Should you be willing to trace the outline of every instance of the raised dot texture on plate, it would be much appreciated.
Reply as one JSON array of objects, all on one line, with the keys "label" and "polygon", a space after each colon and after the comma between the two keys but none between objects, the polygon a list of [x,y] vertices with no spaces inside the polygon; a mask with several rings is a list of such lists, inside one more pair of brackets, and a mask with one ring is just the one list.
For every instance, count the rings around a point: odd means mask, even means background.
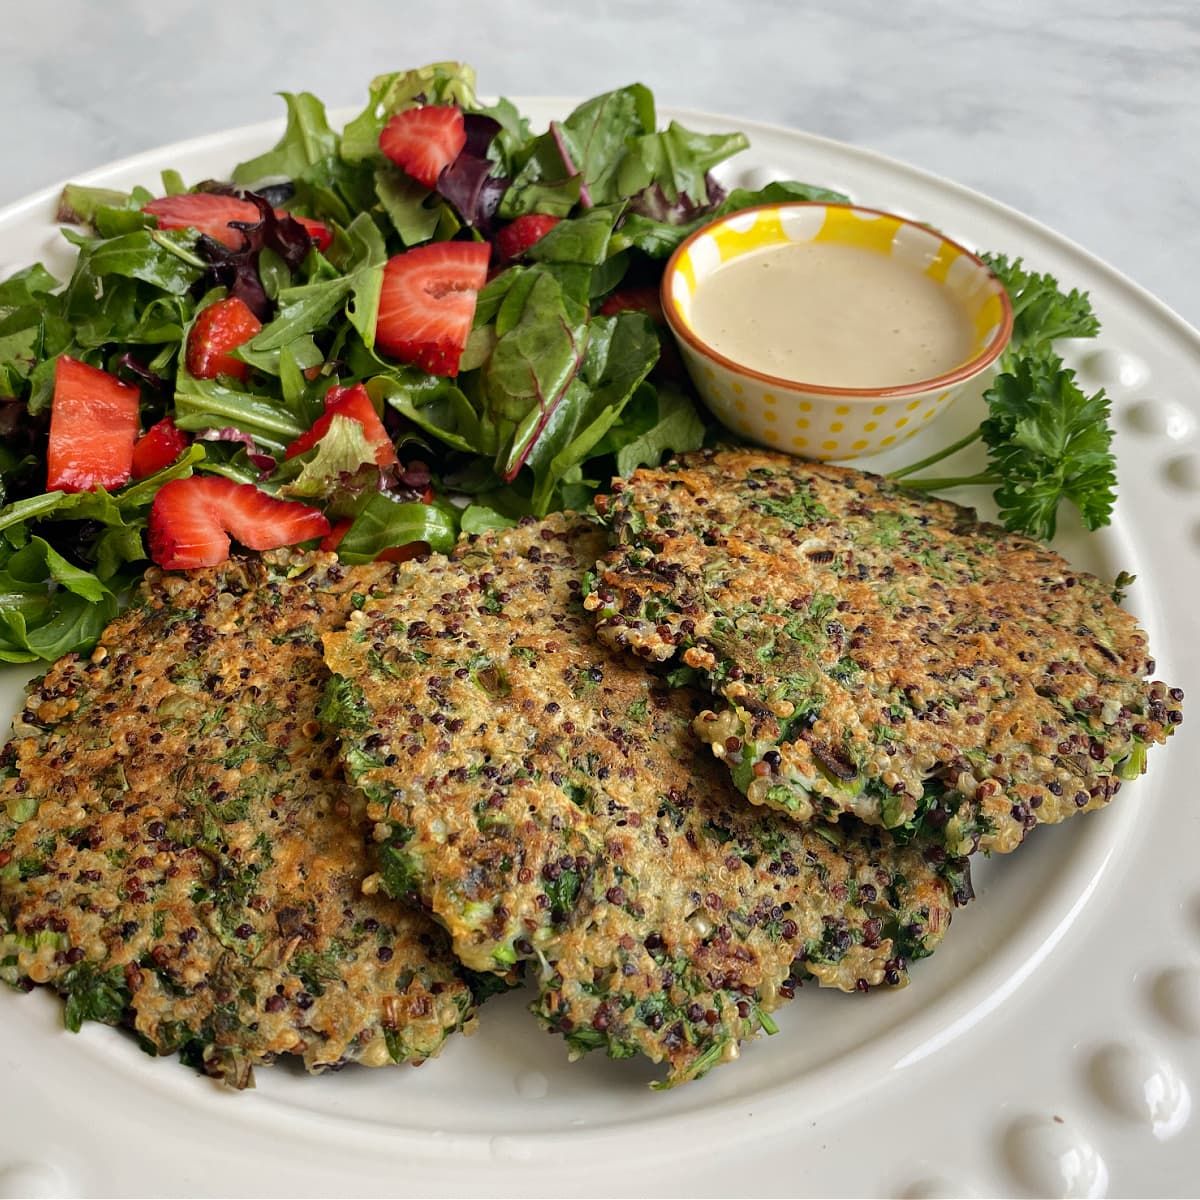
[{"label": "raised dot texture on plate", "polygon": [[1109,1176],[1106,1163],[1087,1139],[1064,1120],[1060,1122],[1049,1116],[1030,1116],[1016,1119],[1003,1134],[1004,1157],[1014,1176],[1031,1194],[1070,1200],[1087,1200],[1106,1196]]},{"label": "raised dot texture on plate", "polygon": [[1099,1097],[1111,1111],[1151,1131],[1158,1140],[1167,1140],[1181,1131],[1187,1123],[1191,1112],[1191,1098],[1187,1087],[1171,1065],[1158,1054],[1144,1047],[1114,1043],[1097,1050],[1089,1063],[1088,1076]]},{"label": "raised dot texture on plate", "polygon": [[915,1181],[897,1194],[903,1200],[953,1200],[974,1197],[976,1193],[959,1182],[940,1176],[925,1176]]},{"label": "raised dot texture on plate", "polygon": [[1193,967],[1175,967],[1160,972],[1151,984],[1151,996],[1155,1009],[1163,1019],[1177,1030],[1193,1037],[1200,1036],[1200,970]]},{"label": "raised dot texture on plate", "polygon": [[63,1197],[78,1190],[70,1186],[64,1173],[58,1168],[50,1164],[25,1161],[0,1168],[0,1200],[7,1200]]},{"label": "raised dot texture on plate", "polygon": [[1164,472],[1169,482],[1179,489],[1190,492],[1200,492],[1200,455],[1192,454],[1186,454],[1173,459],[1166,464]]},{"label": "raised dot texture on plate", "polygon": [[527,1099],[539,1099],[547,1095],[549,1088],[549,1083],[545,1075],[538,1071],[526,1070],[519,1073],[514,1082],[514,1086],[518,1095]]},{"label": "raised dot texture on plate", "polygon": [[1081,358],[1081,369],[1109,388],[1118,387],[1129,389],[1140,387],[1149,379],[1150,371],[1145,362],[1137,356],[1127,352],[1111,349],[1098,349]]},{"label": "raised dot texture on plate", "polygon": [[1174,441],[1183,441],[1192,436],[1195,429],[1195,419],[1189,412],[1176,403],[1155,399],[1147,399],[1131,403],[1124,413],[1124,421],[1131,428],[1140,433],[1165,436]]}]

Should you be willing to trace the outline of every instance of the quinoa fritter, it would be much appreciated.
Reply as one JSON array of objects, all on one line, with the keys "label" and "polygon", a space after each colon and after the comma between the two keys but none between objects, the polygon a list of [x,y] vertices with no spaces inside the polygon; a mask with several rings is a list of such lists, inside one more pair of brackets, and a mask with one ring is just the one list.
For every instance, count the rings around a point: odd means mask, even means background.
[{"label": "quinoa fritter", "polygon": [[940,841],[950,854],[1013,850],[1033,827],[1100,807],[1145,768],[1146,746],[1162,742],[1181,720],[1182,691],[1142,678],[1154,670],[1145,635],[1103,584],[1038,543],[977,520],[973,510],[912,493],[878,476],[756,450],[702,452],[613,483],[613,495],[596,501],[610,522],[616,546],[599,561],[586,603],[605,642],[654,661],[677,660],[726,703],[722,711],[702,713],[695,728],[752,803],[777,809],[802,822],[849,813],[871,823]]},{"label": "quinoa fritter", "polygon": [[581,576],[605,546],[603,532],[582,518],[563,514],[460,544],[452,556],[414,564],[391,591],[374,593],[341,631],[325,635],[326,661],[335,673],[325,714],[342,731],[345,766],[366,796],[379,861],[377,884],[396,897],[417,893],[447,928],[460,961],[478,971],[505,971],[525,959],[539,987],[533,1010],[545,1026],[564,1035],[574,1054],[600,1047],[617,1059],[640,1053],[669,1066],[668,1083],[683,1082],[736,1055],[739,1042],[773,1026],[769,1015],[806,976],[846,991],[902,982],[906,960],[929,954],[945,932],[952,907],[949,886],[918,851],[896,847],[887,833],[856,826],[810,832],[772,813],[748,809],[690,732],[699,694],[668,687],[653,674],[597,643],[581,604]]},{"label": "quinoa fritter", "polygon": [[0,978],[20,986],[45,983],[65,996],[67,1025],[90,1019],[131,1026],[152,1054],[174,1053],[233,1087],[248,1085],[253,1066],[281,1054],[299,1055],[310,1071],[364,1063],[417,1062],[437,1053],[447,1035],[473,1022],[471,996],[449,953],[445,935],[427,918],[382,897],[363,897],[362,803],[341,777],[335,744],[315,718],[325,678],[319,634],[344,620],[357,592],[384,575],[380,568],[344,569],[330,556],[271,555],[182,576],[149,571],[135,607],[110,625],[89,661],[68,655],[32,686],[0,763]]}]

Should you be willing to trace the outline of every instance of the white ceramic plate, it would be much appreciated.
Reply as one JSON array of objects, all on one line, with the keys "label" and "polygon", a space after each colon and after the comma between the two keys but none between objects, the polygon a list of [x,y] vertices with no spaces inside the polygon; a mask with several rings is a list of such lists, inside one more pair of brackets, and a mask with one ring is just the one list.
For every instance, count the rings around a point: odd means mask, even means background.
[{"label": "white ceramic plate", "polygon": [[[666,1095],[648,1091],[649,1068],[593,1057],[568,1065],[561,1039],[539,1032],[517,993],[486,1005],[475,1039],[452,1039],[442,1057],[419,1070],[354,1070],[314,1079],[283,1066],[259,1070],[256,1092],[229,1094],[167,1060],[147,1059],[124,1034],[100,1026],[64,1033],[59,1002],[49,994],[0,995],[0,1195],[133,1194],[860,1195],[1187,1193],[1195,1189],[1200,1158],[1190,1125],[1190,1091],[1200,1080],[1200,885],[1195,868],[1200,759],[1185,727],[1167,750],[1152,752],[1150,774],[1104,812],[1035,833],[1016,856],[976,865],[977,900],[958,914],[939,954],[914,966],[910,988],[860,997],[806,989],[779,1015],[780,1035],[745,1047],[741,1062]],[[862,150],[786,130],[697,113],[666,113],[700,129],[747,129],[754,144],[725,178],[750,187],[788,176],[840,188],[862,203],[925,219],[972,247],[1004,250],[1091,292],[1105,332],[1073,357],[1084,383],[1113,395],[1122,478],[1115,524],[1096,536],[1065,530],[1059,546],[1076,564],[1110,579],[1123,568],[1139,576],[1127,602],[1148,628],[1162,678],[1200,695],[1200,441],[1197,436],[1200,335],[1115,271],[1036,223],[961,187]],[[281,127],[274,122],[158,149],[81,177],[80,182],[127,188],[174,166],[190,181],[219,176],[272,143]],[[0,277],[38,257],[62,271],[69,261],[53,220],[55,189],[0,212]],[[892,456],[910,461],[980,419],[967,406]],[[569,111],[568,100],[520,101],[535,123]],[[21,677],[0,675],[0,708],[15,709]]]}]

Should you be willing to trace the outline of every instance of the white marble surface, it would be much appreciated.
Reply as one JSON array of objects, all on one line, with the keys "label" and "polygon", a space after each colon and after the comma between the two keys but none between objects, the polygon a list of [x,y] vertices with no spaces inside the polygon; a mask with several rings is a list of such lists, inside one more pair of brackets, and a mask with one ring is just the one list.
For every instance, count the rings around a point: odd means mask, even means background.
[{"label": "white marble surface", "polygon": [[608,0],[602,5],[510,0],[422,3],[400,0],[272,1],[186,0],[4,0],[0,5],[0,87],[4,156],[0,204],[95,165],[158,144],[268,117],[280,111],[272,91],[309,89],[332,105],[358,104],[373,73],[454,56],[475,63],[484,93],[586,95],[638,78],[654,87],[661,102],[742,114],[868,146],[953,178],[1016,206],[1085,245],[1200,325],[1200,228],[1196,197],[1200,171],[1200,2],[1187,0],[849,0],[833,5],[802,0]]}]

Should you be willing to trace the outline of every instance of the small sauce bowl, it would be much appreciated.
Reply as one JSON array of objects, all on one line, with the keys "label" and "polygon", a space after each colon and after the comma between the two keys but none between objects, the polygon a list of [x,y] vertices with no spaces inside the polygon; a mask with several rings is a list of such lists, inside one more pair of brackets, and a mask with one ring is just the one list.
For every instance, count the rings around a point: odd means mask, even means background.
[{"label": "small sauce bowl", "polygon": [[[795,202],[764,205],[730,214],[692,233],[676,250],[667,264],[661,287],[662,307],[692,380],[708,406],[726,426],[756,443],[811,459],[832,460],[871,455],[901,443],[947,410],[958,395],[985,382],[1011,337],[1014,314],[1005,288],[978,257],[944,236],[905,218],[858,206]],[[970,323],[972,350],[962,363],[936,376],[885,387],[839,387],[774,376],[727,358],[698,335],[691,320],[694,298],[719,269],[734,258],[774,246],[823,242],[847,246],[903,261],[946,290]]]}]

